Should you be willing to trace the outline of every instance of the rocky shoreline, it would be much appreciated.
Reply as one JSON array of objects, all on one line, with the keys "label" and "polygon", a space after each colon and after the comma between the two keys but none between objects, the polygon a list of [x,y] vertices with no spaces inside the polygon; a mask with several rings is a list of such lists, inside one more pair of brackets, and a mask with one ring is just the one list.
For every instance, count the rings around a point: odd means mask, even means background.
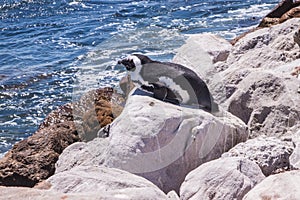
[{"label": "rocky shoreline", "polygon": [[[30,137],[16,144],[0,161],[0,199],[167,199],[208,199],[236,200],[300,199],[300,50],[300,19],[297,13],[300,2],[284,0],[261,22],[260,27],[240,37],[232,43],[212,34],[191,35],[184,45],[179,49],[173,61],[193,69],[205,80],[221,110],[216,114],[211,114],[201,110],[172,105],[147,96],[135,95],[128,96],[125,103],[124,97],[114,93],[113,88],[105,88],[89,92],[77,102],[64,105],[51,113],[40,126],[38,131]],[[125,81],[121,83],[123,88],[131,87]]]}]

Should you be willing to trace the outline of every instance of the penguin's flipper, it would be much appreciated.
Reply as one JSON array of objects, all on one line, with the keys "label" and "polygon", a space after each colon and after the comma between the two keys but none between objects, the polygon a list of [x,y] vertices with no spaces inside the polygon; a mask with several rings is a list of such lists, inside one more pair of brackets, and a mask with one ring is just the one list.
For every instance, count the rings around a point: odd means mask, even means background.
[{"label": "penguin's flipper", "polygon": [[142,89],[152,93],[154,92],[154,87],[152,86],[142,85],[141,87]]},{"label": "penguin's flipper", "polygon": [[154,88],[153,89],[153,97],[166,102],[178,105],[180,105],[180,102],[172,90],[169,89],[169,88],[158,82],[159,83],[150,83],[152,84]]},{"label": "penguin's flipper", "polygon": [[180,101],[179,99],[173,91],[168,88],[167,89],[167,95],[165,99],[165,101],[173,104],[180,105]]},{"label": "penguin's flipper", "polygon": [[164,86],[158,83],[152,83],[154,84],[150,83],[154,86],[153,89],[153,97],[160,100],[164,101],[167,95],[167,88]]}]

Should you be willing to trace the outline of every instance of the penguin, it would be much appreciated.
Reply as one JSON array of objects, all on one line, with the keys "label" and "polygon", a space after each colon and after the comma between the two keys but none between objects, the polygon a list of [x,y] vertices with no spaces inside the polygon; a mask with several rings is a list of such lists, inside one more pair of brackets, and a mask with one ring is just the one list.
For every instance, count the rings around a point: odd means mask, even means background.
[{"label": "penguin", "polygon": [[208,88],[204,81],[192,70],[182,65],[169,62],[165,62],[155,61],[144,55],[140,54],[133,54],[117,62],[124,65],[129,73],[133,83],[143,90],[152,93],[154,98],[173,104],[199,108],[209,112],[216,112],[219,110],[217,105],[214,101]]}]

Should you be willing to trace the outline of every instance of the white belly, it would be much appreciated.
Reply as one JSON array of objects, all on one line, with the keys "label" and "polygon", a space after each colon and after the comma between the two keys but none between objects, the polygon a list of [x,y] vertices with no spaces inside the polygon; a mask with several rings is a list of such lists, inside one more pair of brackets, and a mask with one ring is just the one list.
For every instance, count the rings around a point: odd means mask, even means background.
[{"label": "white belly", "polygon": [[190,100],[189,93],[185,90],[182,89],[180,85],[176,84],[171,78],[167,77],[161,77],[159,78],[159,82],[160,82],[165,86],[173,91],[174,91],[179,94],[182,100],[182,103],[186,103]]}]

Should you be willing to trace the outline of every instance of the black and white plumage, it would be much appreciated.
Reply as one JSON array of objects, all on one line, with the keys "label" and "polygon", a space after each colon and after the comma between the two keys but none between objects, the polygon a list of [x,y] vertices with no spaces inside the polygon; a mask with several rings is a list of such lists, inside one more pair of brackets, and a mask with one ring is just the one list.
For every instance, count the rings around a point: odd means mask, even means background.
[{"label": "black and white plumage", "polygon": [[141,88],[152,93],[153,93],[153,97],[161,100],[180,105],[197,106],[197,107],[209,112],[214,112],[218,110],[217,104],[215,104],[206,84],[195,72],[190,69],[178,64],[167,62],[152,61],[149,57],[139,54],[134,54],[118,62],[119,64],[123,64],[130,73],[131,80]]}]

